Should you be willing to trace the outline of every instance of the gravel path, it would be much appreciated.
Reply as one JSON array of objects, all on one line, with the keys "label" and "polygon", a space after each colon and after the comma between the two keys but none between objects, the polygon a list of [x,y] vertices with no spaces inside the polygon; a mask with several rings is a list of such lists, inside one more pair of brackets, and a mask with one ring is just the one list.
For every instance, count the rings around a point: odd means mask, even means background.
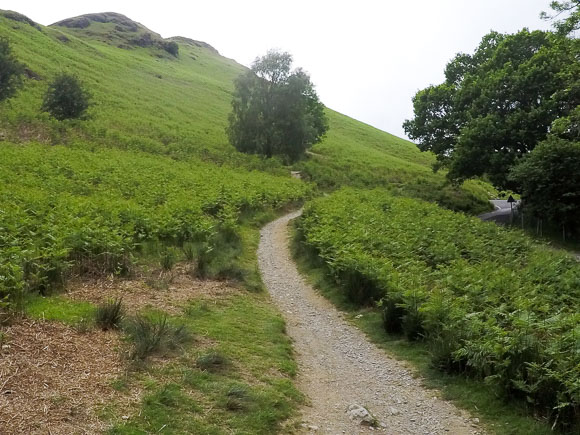
[{"label": "gravel path", "polygon": [[[265,283],[273,299],[280,309],[287,322],[287,332],[293,340],[299,366],[298,387],[309,398],[309,403],[302,411],[302,431],[336,434],[354,434],[371,432],[381,432],[391,434],[468,434],[482,433],[467,414],[447,402],[437,398],[435,391],[425,389],[400,362],[390,358],[368,341],[364,334],[345,320],[340,312],[325,299],[317,294],[301,277],[289,254],[287,225],[290,220],[299,216],[300,212],[293,212],[267,225],[262,230],[258,253],[260,269]],[[359,420],[352,420],[346,410],[352,405],[360,405],[369,410],[378,421],[379,425],[373,428],[360,424]]]}]

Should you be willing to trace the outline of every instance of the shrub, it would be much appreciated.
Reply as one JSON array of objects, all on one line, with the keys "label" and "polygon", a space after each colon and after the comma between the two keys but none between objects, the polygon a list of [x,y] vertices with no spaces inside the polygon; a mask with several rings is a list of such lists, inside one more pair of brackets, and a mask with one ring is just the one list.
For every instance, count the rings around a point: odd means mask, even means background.
[{"label": "shrub", "polygon": [[102,330],[115,329],[120,328],[124,315],[124,308],[122,302],[122,298],[117,298],[119,299],[110,300],[104,303],[100,304],[95,312],[95,322]]},{"label": "shrub", "polygon": [[21,80],[24,69],[22,65],[18,62],[13,54],[9,40],[6,38],[0,38],[0,102],[12,97],[16,93],[22,82]]},{"label": "shrub", "polygon": [[60,73],[49,86],[45,94],[42,106],[42,110],[49,113],[58,120],[73,119],[79,119],[83,117],[89,107],[91,96],[89,92],[85,89],[76,75],[65,73]]}]

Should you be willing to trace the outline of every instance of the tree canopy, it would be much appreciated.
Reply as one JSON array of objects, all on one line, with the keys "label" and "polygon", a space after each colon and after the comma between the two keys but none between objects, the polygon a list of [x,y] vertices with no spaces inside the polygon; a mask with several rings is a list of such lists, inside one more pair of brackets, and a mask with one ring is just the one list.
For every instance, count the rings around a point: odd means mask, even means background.
[{"label": "tree canopy", "polygon": [[569,116],[557,119],[552,125],[548,139],[542,142],[531,152],[517,163],[511,171],[510,178],[516,181],[521,188],[524,209],[529,212],[535,217],[556,223],[563,227],[566,235],[566,230],[574,232],[580,228],[580,105]]},{"label": "tree canopy", "polygon": [[13,96],[21,85],[21,79],[23,70],[23,66],[17,61],[13,53],[8,39],[4,38],[0,38],[0,102]]},{"label": "tree canopy", "polygon": [[90,94],[83,87],[80,81],[76,75],[65,73],[60,73],[49,86],[44,96],[42,110],[48,112],[55,118],[59,120],[71,119],[75,119],[83,117],[90,104]]},{"label": "tree canopy", "polygon": [[543,11],[541,14],[541,18],[553,21],[554,27],[560,34],[568,34],[577,30],[580,29],[580,0],[571,0],[567,1],[551,1],[550,6],[553,11],[552,15]]},{"label": "tree canopy", "polygon": [[269,157],[277,155],[293,161],[299,158],[305,150],[322,139],[328,128],[323,104],[319,100],[308,74],[300,68],[292,70],[292,56],[287,52],[269,51],[266,55],[255,60],[251,69],[236,80],[229,123],[227,131],[230,141],[235,148],[245,153],[260,154]]},{"label": "tree canopy", "polygon": [[580,141],[572,142],[552,136],[537,147],[513,169],[511,175],[522,187],[522,198],[524,202],[524,209],[530,212],[536,217],[560,224],[566,230],[575,230],[580,223]]},{"label": "tree canopy", "polygon": [[545,139],[553,122],[559,118],[568,116],[580,103],[580,41],[556,33],[524,30],[510,35],[492,32],[485,36],[473,54],[460,53],[446,66],[444,83],[418,91],[413,100],[415,118],[404,122],[404,129],[411,139],[416,140],[420,149],[432,151],[437,155],[438,166],[449,167],[449,178],[459,180],[486,174],[497,187],[514,189],[516,180],[508,177],[509,170],[518,160]]}]

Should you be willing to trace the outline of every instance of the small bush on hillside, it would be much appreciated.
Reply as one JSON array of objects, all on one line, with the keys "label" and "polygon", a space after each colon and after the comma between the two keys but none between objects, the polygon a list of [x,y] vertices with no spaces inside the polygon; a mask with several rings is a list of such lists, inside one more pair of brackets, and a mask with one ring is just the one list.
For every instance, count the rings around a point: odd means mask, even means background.
[{"label": "small bush on hillside", "polygon": [[99,305],[95,313],[95,322],[102,330],[115,329],[120,328],[124,315],[124,309],[121,298],[113,300],[110,300]]},{"label": "small bush on hillside", "polygon": [[164,50],[176,57],[178,56],[179,50],[179,46],[176,42],[172,41],[167,41],[162,43],[162,46]]},{"label": "small bush on hillside", "polygon": [[62,73],[55,78],[48,88],[44,96],[42,110],[51,114],[50,115],[59,120],[72,119],[80,119],[85,115],[90,103],[91,95],[83,86],[77,76],[66,73]]},{"label": "small bush on hillside", "polygon": [[6,38],[0,38],[0,102],[13,96],[21,85],[21,80],[23,71],[23,67],[16,59],[12,52],[9,40]]}]

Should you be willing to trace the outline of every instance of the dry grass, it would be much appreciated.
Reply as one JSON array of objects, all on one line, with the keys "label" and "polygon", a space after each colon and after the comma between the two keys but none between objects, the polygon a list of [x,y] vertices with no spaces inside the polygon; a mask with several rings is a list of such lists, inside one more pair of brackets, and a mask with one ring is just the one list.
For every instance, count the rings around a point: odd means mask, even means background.
[{"label": "dry grass", "polygon": [[4,332],[6,340],[0,351],[0,433],[37,434],[61,434],[96,433],[106,429],[106,424],[98,417],[99,409],[113,399],[115,392],[109,384],[123,372],[119,348],[120,343],[118,333],[95,330],[82,333],[71,327],[53,322],[40,322],[20,321],[8,327]]},{"label": "dry grass", "polygon": [[[145,308],[155,308],[166,312],[171,315],[180,315],[188,301],[202,297],[217,301],[239,290],[232,285],[222,281],[202,281],[192,278],[187,272],[186,267],[178,266],[171,273],[171,280],[168,274],[154,274],[150,276],[143,276],[130,280],[119,279],[110,277],[96,280],[72,282],[66,296],[72,299],[91,302],[97,304],[113,299],[122,298],[123,303],[130,313],[137,312]],[[155,288],[150,284],[156,280],[163,281],[167,288]]]}]

